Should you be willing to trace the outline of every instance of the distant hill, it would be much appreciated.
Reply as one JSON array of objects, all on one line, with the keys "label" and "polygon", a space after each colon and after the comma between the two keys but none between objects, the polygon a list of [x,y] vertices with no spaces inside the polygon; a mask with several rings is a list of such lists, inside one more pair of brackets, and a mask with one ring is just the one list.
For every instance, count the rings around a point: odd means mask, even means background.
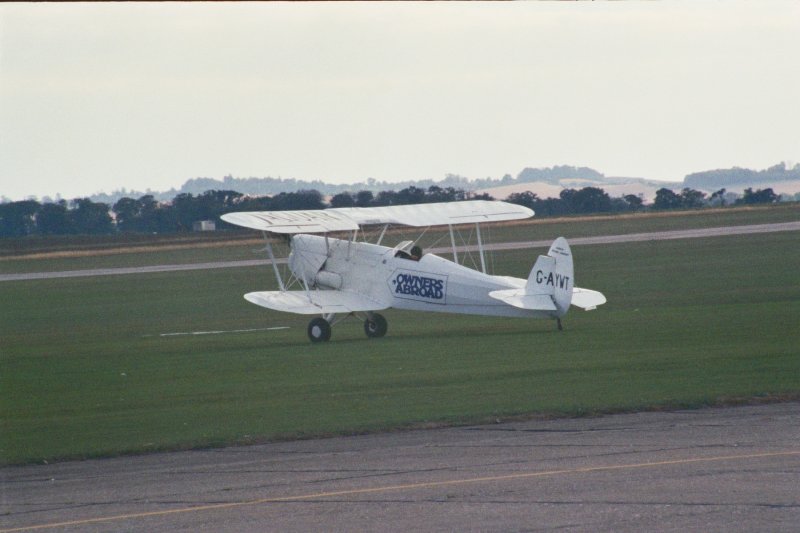
[{"label": "distant hill", "polygon": [[800,164],[796,164],[793,168],[788,168],[784,162],[760,171],[735,167],[728,169],[719,169],[693,173],[686,176],[684,180],[684,186],[696,189],[713,190],[724,188],[740,188],[791,181],[800,181]]},{"label": "distant hill", "polygon": [[314,189],[328,196],[347,191],[354,192],[369,190],[374,193],[391,190],[400,190],[413,186],[426,189],[434,185],[444,188],[450,187],[471,191],[497,186],[510,184],[543,181],[549,183],[558,183],[562,179],[582,179],[595,180],[604,178],[602,174],[591,168],[562,165],[536,169],[527,167],[515,178],[508,174],[500,178],[471,179],[450,173],[441,180],[428,180],[392,182],[370,179],[366,181],[343,184],[331,184],[318,180],[309,181],[290,178],[257,177],[237,178],[229,175],[221,179],[203,177],[189,179],[178,189],[172,189],[163,192],[151,191],[136,191],[124,189],[107,194],[102,193],[91,196],[92,201],[112,204],[123,197],[137,198],[150,193],[157,201],[168,201],[180,194],[190,194],[197,195],[209,190],[233,190],[247,195],[260,196]]},{"label": "distant hill", "polygon": [[700,190],[709,194],[724,188],[730,193],[741,194],[745,188],[761,189],[772,188],[775,193],[791,196],[800,194],[800,163],[790,168],[784,163],[760,171],[737,168],[713,170],[694,173],[687,175],[683,182],[670,182],[631,177],[608,177],[592,169],[569,167],[554,167],[550,169],[525,169],[517,179],[480,188],[476,192],[489,194],[498,199],[503,199],[514,193],[529,191],[534,193],[541,198],[558,197],[561,190],[571,188],[596,187],[601,188],[612,197],[621,197],[628,194],[640,195],[646,202],[652,202],[658,189],[667,188],[677,192],[685,188]]},{"label": "distant hill", "polygon": [[426,189],[433,185],[490,194],[497,199],[503,199],[513,192],[532,191],[542,198],[557,197],[561,190],[569,188],[600,187],[613,197],[620,197],[629,194],[641,195],[646,202],[652,201],[657,190],[663,187],[678,191],[686,187],[710,193],[724,188],[731,192],[740,192],[746,188],[773,188],[775,192],[792,195],[800,192],[800,164],[788,168],[785,162],[760,171],[738,168],[712,170],[693,173],[686,176],[683,182],[666,182],[637,177],[609,177],[592,168],[563,165],[540,168],[525,168],[515,177],[508,174],[500,178],[471,179],[451,173],[441,180],[430,180],[390,182],[373,179],[346,184],[330,184],[320,180],[309,181],[291,178],[255,177],[239,178],[228,175],[221,179],[202,177],[189,179],[179,188],[166,191],[131,191],[123,189],[109,194],[101,193],[90,197],[93,201],[113,204],[122,197],[138,198],[149,193],[158,201],[169,201],[179,194],[200,194],[208,190],[233,190],[247,195],[260,196],[314,189],[329,197],[342,192],[401,190],[413,186]]},{"label": "distant hill", "polygon": [[656,191],[664,187],[675,190],[680,190],[684,185],[680,182],[666,182],[640,178],[608,177],[602,176],[598,178],[590,179],[567,178],[547,181],[519,182],[511,184],[481,189],[475,192],[489,194],[497,199],[507,198],[510,194],[528,191],[535,193],[539,198],[558,198],[561,191],[565,189],[580,189],[586,187],[594,187],[601,188],[612,197],[620,197],[630,194],[639,196],[647,203],[652,202],[656,195]]}]

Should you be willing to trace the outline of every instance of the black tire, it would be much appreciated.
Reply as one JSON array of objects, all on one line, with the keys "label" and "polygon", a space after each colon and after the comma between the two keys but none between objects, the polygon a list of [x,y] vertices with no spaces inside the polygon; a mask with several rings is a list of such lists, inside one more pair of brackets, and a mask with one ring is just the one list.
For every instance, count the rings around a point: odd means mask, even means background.
[{"label": "black tire", "polygon": [[331,325],[323,318],[318,317],[311,320],[309,323],[307,330],[308,336],[312,343],[326,342],[331,338]]},{"label": "black tire", "polygon": [[384,337],[387,332],[388,326],[386,319],[381,315],[377,313],[373,313],[370,317],[365,320],[364,325],[364,330],[367,337],[372,338]]}]

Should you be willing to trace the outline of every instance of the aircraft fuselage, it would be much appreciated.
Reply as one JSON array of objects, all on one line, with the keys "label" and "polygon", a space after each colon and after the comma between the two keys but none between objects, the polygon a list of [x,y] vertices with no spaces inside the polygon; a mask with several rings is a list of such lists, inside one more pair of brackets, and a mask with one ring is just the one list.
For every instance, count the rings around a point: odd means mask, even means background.
[{"label": "aircraft fuselage", "polygon": [[397,256],[397,250],[384,246],[300,233],[292,238],[289,266],[296,277],[317,288],[350,291],[380,302],[386,302],[393,308],[421,311],[520,317],[555,317],[562,313],[515,308],[489,296],[489,291],[524,288],[526,283],[524,279],[486,274],[458,264],[431,253],[425,254],[418,260]]}]

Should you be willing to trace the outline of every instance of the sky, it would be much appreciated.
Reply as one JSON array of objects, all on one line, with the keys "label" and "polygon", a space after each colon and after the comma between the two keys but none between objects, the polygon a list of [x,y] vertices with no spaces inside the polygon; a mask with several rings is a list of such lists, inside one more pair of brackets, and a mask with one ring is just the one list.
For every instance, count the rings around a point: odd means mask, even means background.
[{"label": "sky", "polygon": [[0,5],[0,196],[17,200],[32,196],[71,198],[120,189],[165,191],[195,177],[276,177],[349,183],[367,180],[443,179],[448,173],[473,178],[516,176],[523,168],[559,165],[589,166],[607,175],[679,181],[690,172],[736,166],[761,169],[783,161],[800,161],[800,1],[673,2],[373,3],[28,3]]}]

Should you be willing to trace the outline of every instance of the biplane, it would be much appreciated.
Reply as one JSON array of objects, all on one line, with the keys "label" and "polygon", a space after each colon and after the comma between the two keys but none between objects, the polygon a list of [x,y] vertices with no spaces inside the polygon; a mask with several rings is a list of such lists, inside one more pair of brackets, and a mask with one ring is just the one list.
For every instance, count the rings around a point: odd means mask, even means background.
[{"label": "biplane", "polygon": [[[546,254],[537,258],[527,279],[488,274],[480,225],[530,218],[535,213],[526,207],[499,201],[474,200],[468,201],[375,207],[330,208],[325,210],[236,212],[221,216],[225,222],[263,232],[266,243],[265,249],[273,267],[279,290],[251,292],[243,295],[247,301],[266,308],[283,312],[317,316],[309,322],[307,332],[312,343],[330,340],[332,326],[345,318],[354,316],[363,320],[367,338],[383,337],[387,332],[387,321],[378,311],[390,308],[418,311],[513,317],[547,318],[556,320],[558,329],[562,329],[561,319],[572,305],[589,311],[606,302],[603,293],[574,286],[573,256],[565,238],[559,236]],[[422,250],[415,240],[405,240],[392,247],[381,245],[389,227],[417,227],[448,226],[453,260]],[[474,228],[481,268],[471,268],[459,262],[459,254],[454,231],[465,226]],[[289,245],[287,264],[291,274],[287,282],[282,278],[268,234],[285,235]],[[375,244],[365,241],[368,227],[378,234]]]}]

